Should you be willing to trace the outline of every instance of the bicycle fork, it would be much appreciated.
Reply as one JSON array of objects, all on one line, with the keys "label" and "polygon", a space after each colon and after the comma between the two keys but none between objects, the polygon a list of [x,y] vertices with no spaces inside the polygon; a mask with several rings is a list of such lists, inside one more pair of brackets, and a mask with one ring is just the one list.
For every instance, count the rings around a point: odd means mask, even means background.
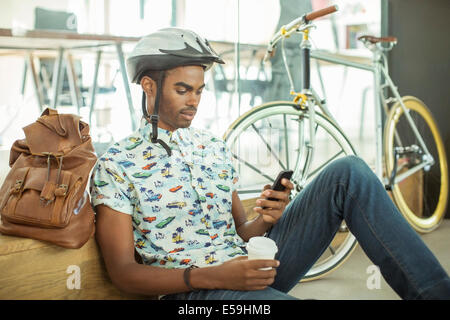
[{"label": "bicycle fork", "polygon": [[[381,66],[380,70],[387,84],[380,88],[380,93],[382,97],[383,101],[391,101],[391,98],[385,98],[382,91],[386,85],[390,88],[393,95],[393,101],[397,101],[400,105],[405,117],[417,140],[419,145],[413,144],[409,146],[403,146],[403,145],[398,132],[393,133],[398,146],[394,148],[394,165],[386,187],[387,190],[391,190],[393,185],[399,182],[423,168],[425,170],[429,170],[430,168],[435,162],[417,128],[417,127],[401,97],[398,91],[385,68]],[[397,162],[402,155],[420,156],[421,160],[418,164],[408,169],[407,171],[397,175],[397,172],[403,168],[398,168]]]}]

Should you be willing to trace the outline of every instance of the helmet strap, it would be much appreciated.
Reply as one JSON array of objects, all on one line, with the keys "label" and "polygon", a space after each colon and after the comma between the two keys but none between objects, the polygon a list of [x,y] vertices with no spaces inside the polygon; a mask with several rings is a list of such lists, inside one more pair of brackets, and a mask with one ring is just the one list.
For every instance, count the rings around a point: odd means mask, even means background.
[{"label": "helmet strap", "polygon": [[142,101],[142,109],[144,117],[152,126],[151,143],[157,143],[161,144],[166,151],[169,156],[171,156],[172,152],[169,146],[162,140],[158,138],[158,130],[159,112],[159,108],[160,100],[162,93],[162,86],[165,74],[164,70],[159,72],[159,76],[157,82],[157,90],[154,108],[153,113],[150,117],[147,110],[145,91],[143,92]]}]

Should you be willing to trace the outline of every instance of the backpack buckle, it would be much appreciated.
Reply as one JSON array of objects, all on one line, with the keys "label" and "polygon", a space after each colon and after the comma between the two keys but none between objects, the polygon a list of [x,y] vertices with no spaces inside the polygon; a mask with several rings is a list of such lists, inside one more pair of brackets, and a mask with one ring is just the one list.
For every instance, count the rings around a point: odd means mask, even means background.
[{"label": "backpack buckle", "polygon": [[23,180],[17,179],[13,188],[12,192],[15,193],[19,193],[21,189],[23,184]]},{"label": "backpack buckle", "polygon": [[68,188],[68,185],[64,184],[60,184],[56,190],[55,190],[54,194],[59,197],[60,196],[64,196],[62,197],[66,196]]}]

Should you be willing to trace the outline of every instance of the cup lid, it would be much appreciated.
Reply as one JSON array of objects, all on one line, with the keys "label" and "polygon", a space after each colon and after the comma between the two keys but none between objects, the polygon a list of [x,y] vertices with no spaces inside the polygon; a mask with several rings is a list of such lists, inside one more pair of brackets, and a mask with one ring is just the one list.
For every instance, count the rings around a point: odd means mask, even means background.
[{"label": "cup lid", "polygon": [[271,239],[266,237],[259,236],[257,237],[253,237],[249,239],[248,246],[250,246],[254,249],[259,250],[271,250],[277,252],[278,250],[276,243],[276,242]]}]

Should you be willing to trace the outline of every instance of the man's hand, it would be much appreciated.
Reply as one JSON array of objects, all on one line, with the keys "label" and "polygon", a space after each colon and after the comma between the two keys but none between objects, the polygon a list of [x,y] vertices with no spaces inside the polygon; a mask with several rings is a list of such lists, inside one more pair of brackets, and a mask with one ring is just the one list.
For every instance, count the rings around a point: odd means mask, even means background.
[{"label": "man's hand", "polygon": [[[261,194],[261,198],[256,200],[256,206],[253,210],[261,214],[264,221],[273,225],[276,224],[281,217],[284,210],[289,202],[289,196],[294,187],[291,181],[285,178],[283,178],[281,182],[285,189],[284,191],[275,191],[270,189],[272,185],[265,185]],[[267,198],[274,198],[279,200],[277,201],[267,200]]]},{"label": "man's hand", "polygon": [[[279,261],[275,260],[249,260],[245,255],[228,261],[217,267],[221,269],[213,273],[218,277],[216,287],[217,289],[240,290],[262,290],[273,283],[276,273],[276,268],[279,264]],[[258,270],[261,268],[266,268],[270,267],[273,269],[267,270]],[[207,270],[211,268],[203,268]]]}]

